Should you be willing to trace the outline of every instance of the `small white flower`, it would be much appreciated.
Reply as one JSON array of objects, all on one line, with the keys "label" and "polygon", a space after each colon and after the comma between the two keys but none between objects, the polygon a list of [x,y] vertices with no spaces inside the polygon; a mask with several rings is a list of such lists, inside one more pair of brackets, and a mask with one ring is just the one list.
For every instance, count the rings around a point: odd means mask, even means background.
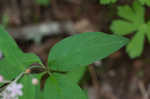
[{"label": "small white flower", "polygon": [[7,90],[11,92],[11,95],[12,97],[17,96],[22,96],[23,94],[22,95],[22,90],[21,89],[23,88],[22,84],[13,83],[12,85],[11,83],[11,85],[7,87]]},{"label": "small white flower", "polygon": [[34,78],[32,80],[32,84],[35,85],[39,84],[38,83],[38,79]]},{"label": "small white flower", "polygon": [[2,93],[2,99],[18,99],[18,97],[23,95],[21,88],[22,89],[23,88],[22,84],[18,84],[15,82],[14,82],[9,85],[7,87]]}]

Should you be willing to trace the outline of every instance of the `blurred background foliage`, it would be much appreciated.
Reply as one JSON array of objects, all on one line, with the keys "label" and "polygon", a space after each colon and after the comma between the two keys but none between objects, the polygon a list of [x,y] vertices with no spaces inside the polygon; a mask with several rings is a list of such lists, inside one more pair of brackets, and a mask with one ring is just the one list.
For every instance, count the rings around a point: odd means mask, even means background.
[{"label": "blurred background foliage", "polygon": [[125,36],[129,38],[130,40],[129,44],[124,48],[113,54],[106,59],[96,62],[89,67],[87,72],[85,72],[85,75],[79,83],[87,92],[90,99],[149,99],[150,93],[150,45],[150,0],[0,0],[0,24],[2,24],[15,39],[22,50],[26,52],[33,52],[37,54],[43,61],[45,63],[47,62],[48,52],[51,47],[57,42],[65,37],[79,33],[86,32],[95,32],[99,31],[107,33]]}]

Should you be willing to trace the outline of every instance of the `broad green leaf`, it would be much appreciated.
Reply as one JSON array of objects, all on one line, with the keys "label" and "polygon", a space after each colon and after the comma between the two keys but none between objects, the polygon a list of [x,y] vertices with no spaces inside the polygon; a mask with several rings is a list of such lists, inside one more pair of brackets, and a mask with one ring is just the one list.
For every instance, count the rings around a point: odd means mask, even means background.
[{"label": "broad green leaf", "polygon": [[50,4],[50,0],[35,0],[35,1],[37,4],[46,6]]},{"label": "broad green leaf", "polygon": [[67,73],[66,76],[68,79],[72,80],[72,82],[74,82],[78,83],[82,78],[87,68],[86,66],[82,66],[84,67],[77,68]]},{"label": "broad green leaf", "polygon": [[23,96],[20,96],[19,99],[42,99],[40,98],[39,97],[38,95],[41,93],[39,93],[40,91],[40,83],[37,84],[39,85],[33,85],[32,83],[32,79],[35,78],[39,79],[40,80],[41,75],[26,75],[22,78],[24,79],[21,79],[20,83],[23,84],[23,91],[22,89],[23,93]]},{"label": "broad green leaf", "polygon": [[51,51],[50,55],[49,53],[48,64],[51,70],[66,71],[71,71],[72,69],[79,68],[83,66],[87,66],[87,65],[92,63],[96,61],[104,58],[111,54],[119,49],[129,41],[125,38],[120,36],[106,34],[101,32],[86,32],[88,33],[84,33],[72,36],[65,39],[56,44],[51,50]]},{"label": "broad green leaf", "polygon": [[137,32],[133,38],[132,38],[131,42],[127,45],[127,49],[126,49],[129,54],[130,57],[133,58],[140,56],[143,50],[144,44],[144,34],[142,32],[138,32],[138,34]]},{"label": "broad green leaf", "polygon": [[111,26],[111,30],[115,33],[119,35],[124,35],[134,32],[136,30],[136,26],[129,22],[121,20],[114,20]]},{"label": "broad green leaf", "polygon": [[40,60],[36,55],[32,54],[26,54],[21,51],[15,42],[11,37],[2,27],[1,25],[0,27],[0,51],[3,55],[3,57],[4,58],[0,59],[0,75],[3,75],[6,80],[11,80],[21,73],[22,72],[30,65],[34,63],[38,63],[41,64],[41,61]]},{"label": "broad green leaf", "polygon": [[44,99],[87,99],[87,97],[84,92],[85,91],[82,91],[80,87],[74,82],[73,82],[63,75],[54,73],[55,74],[53,74],[47,79],[43,94],[44,94]]},{"label": "broad green leaf", "polygon": [[99,0],[100,4],[107,4],[114,3],[118,0]]},{"label": "broad green leaf", "polygon": [[36,91],[35,93],[36,89],[36,85],[35,87],[32,83],[32,77],[28,76],[27,76],[23,77],[23,78],[20,83],[24,84],[23,85],[23,91],[22,89],[23,93],[23,97],[22,95],[19,99],[35,99],[35,95]]}]

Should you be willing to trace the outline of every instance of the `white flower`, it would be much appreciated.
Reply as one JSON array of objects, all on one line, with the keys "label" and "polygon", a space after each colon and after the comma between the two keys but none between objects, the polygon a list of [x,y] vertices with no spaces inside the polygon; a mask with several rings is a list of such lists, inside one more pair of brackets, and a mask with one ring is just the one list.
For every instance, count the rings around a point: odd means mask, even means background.
[{"label": "white flower", "polygon": [[23,88],[22,84],[12,83],[14,84],[9,85],[7,88],[7,90],[11,92],[11,95],[12,97],[17,96],[22,96],[23,94],[22,95],[22,90],[21,89]]},{"label": "white flower", "polygon": [[32,84],[35,85],[39,84],[38,83],[38,79],[34,78],[32,80]]},{"label": "white flower", "polygon": [[18,97],[23,95],[21,88],[22,89],[23,88],[22,84],[18,84],[15,82],[12,83],[6,87],[7,88],[3,91],[1,97],[2,95],[2,99],[18,99]]}]

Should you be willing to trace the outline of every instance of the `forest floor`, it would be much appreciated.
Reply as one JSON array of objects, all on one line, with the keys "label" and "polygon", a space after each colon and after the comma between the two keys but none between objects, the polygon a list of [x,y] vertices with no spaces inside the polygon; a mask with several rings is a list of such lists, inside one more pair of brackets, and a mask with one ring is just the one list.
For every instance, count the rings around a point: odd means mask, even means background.
[{"label": "forest floor", "polygon": [[[111,23],[113,19],[117,18],[115,6],[123,4],[130,4],[132,0],[131,1],[125,0],[121,0],[116,4],[109,6],[104,6],[99,4],[97,0],[51,0],[50,5],[46,6],[40,6],[35,3],[34,0],[0,0],[0,23],[3,24],[7,24],[7,25],[6,28],[15,39],[20,47],[24,52],[33,52],[37,54],[42,59],[44,63],[46,63],[49,51],[52,46],[57,42],[64,38],[77,33],[90,32],[95,32],[99,31],[107,33],[112,33],[109,28]],[[125,51],[125,47],[105,59],[97,62],[89,66],[88,70],[82,80],[80,84],[83,88],[87,89],[90,99],[149,99],[150,93],[150,47],[146,42],[142,56],[138,58],[134,59],[130,59]],[[7,18],[9,19],[8,24],[7,22]]]}]

